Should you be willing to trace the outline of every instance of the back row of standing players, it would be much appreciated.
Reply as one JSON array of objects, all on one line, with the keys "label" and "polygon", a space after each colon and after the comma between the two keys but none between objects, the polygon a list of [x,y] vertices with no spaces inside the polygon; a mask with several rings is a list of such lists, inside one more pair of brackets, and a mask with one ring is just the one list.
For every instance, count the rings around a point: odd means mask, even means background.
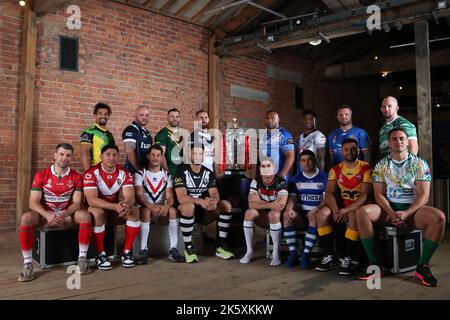
[{"label": "back row of standing players", "polygon": [[[275,247],[272,265],[280,264],[278,251],[281,230],[280,215],[284,212],[284,233],[289,244],[291,255],[287,263],[291,267],[297,260],[295,246],[294,217],[300,216],[304,226],[309,223],[306,246],[300,264],[307,269],[309,265],[308,254],[318,235],[326,253],[318,270],[328,270],[337,265],[332,248],[333,223],[346,226],[345,236],[348,245],[341,259],[341,274],[351,274],[350,267],[355,242],[359,239],[356,222],[356,211],[366,203],[371,191],[370,140],[365,131],[352,125],[352,109],[345,105],[338,108],[337,115],[340,126],[328,136],[328,144],[324,135],[316,129],[316,116],[314,111],[305,111],[303,115],[303,132],[295,143],[286,129],[280,127],[278,114],[273,111],[267,112],[266,119],[267,138],[259,143],[260,157],[270,159],[260,168],[273,166],[274,172],[263,173],[252,182],[249,198],[250,208],[246,213],[244,228],[247,244],[247,255],[240,261],[247,264],[252,258],[252,223],[262,212],[270,223],[270,231]],[[201,129],[192,134],[193,141],[198,141],[204,146],[201,151],[204,166],[187,166],[178,171],[181,160],[179,153],[183,143],[182,138],[178,131],[180,113],[176,108],[168,111],[168,125],[156,135],[155,143],[162,147],[161,167],[167,170],[171,176],[175,176],[175,184],[182,192],[176,191],[179,203],[180,222],[185,242],[193,224],[193,216],[200,217],[198,208],[219,213],[218,226],[224,241],[219,241],[217,255],[228,259],[234,255],[226,249],[225,241],[229,225],[231,206],[218,196],[213,169],[213,138],[208,131],[209,118],[207,112],[199,111],[196,115],[197,121],[201,122]],[[146,247],[150,216],[157,217],[161,209],[154,209],[155,200],[154,195],[158,195],[158,187],[170,185],[170,176],[163,170],[152,171],[147,163],[151,156],[147,154],[153,142],[149,131],[145,128],[149,120],[149,110],[142,106],[136,110],[135,121],[125,129],[122,136],[127,156],[126,169],[134,174],[138,201],[143,207],[140,216],[141,241],[142,247],[138,261],[146,261]],[[414,156],[418,150],[417,137],[415,127],[405,119],[397,115],[398,106],[395,98],[389,96],[383,100],[381,110],[387,121],[380,130],[380,153],[388,159],[384,164],[388,169],[412,173],[407,177],[412,181],[397,181],[387,192],[397,191],[394,198],[400,196],[399,202],[413,203],[416,196],[415,179],[419,180],[417,166],[421,167],[426,180],[431,179],[425,162]],[[90,205],[96,201],[89,201],[90,188],[101,191],[102,183],[90,186],[88,177],[102,171],[102,148],[114,145],[114,139],[105,126],[112,112],[108,105],[99,104],[95,108],[96,123],[84,131],[81,137],[81,152],[83,165],[86,170],[84,191]],[[389,158],[389,134],[391,129],[401,127],[408,140],[407,146],[411,154],[407,152],[407,159],[392,167],[393,160]],[[287,193],[281,188],[300,159],[306,165],[290,181],[292,185],[291,194],[296,197],[287,202]],[[432,285],[436,283],[429,270],[428,260],[424,258],[418,272],[424,283]],[[94,234],[104,233],[104,211],[94,209],[89,211],[95,218]],[[371,261],[376,264],[377,260],[372,253],[373,230],[368,228],[366,241],[362,241]],[[104,252],[99,251],[97,267],[111,268]],[[177,212],[167,204],[162,211],[167,215],[170,210],[170,219],[175,226]],[[326,145],[329,151],[330,172],[327,180],[324,173]],[[188,262],[198,261],[190,246],[186,245],[185,258]],[[139,229],[139,213],[127,221],[127,227]],[[441,238],[434,236],[430,243],[427,255],[431,256]],[[396,213],[384,206],[378,215],[388,214],[391,218]],[[132,258],[129,254],[121,259],[124,264],[134,265]],[[182,200],[185,196],[196,199],[188,205]],[[326,202],[322,196],[327,184]],[[142,193],[147,194],[147,204],[143,200]],[[176,261],[183,258],[175,251]],[[209,196],[200,193],[210,189]],[[339,191],[337,199],[332,196]],[[127,179],[118,179],[123,184]],[[170,203],[165,198],[161,203]]]}]

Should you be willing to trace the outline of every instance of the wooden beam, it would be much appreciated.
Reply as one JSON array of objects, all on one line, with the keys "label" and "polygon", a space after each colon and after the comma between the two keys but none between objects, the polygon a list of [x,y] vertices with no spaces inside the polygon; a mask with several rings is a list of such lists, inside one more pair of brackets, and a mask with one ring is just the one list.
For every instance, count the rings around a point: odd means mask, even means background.
[{"label": "wooden beam", "polygon": [[54,13],[57,11],[58,7],[70,2],[70,0],[35,0],[34,3],[34,11],[37,16],[42,16],[50,13]]},{"label": "wooden beam", "polygon": [[[433,165],[432,128],[431,88],[430,60],[429,39],[429,30],[427,21],[415,22],[414,32],[415,30],[415,52],[416,74],[417,96],[417,110],[418,126],[419,152],[420,156],[427,162],[430,167],[431,172],[433,172],[432,165]],[[433,198],[433,193],[430,194],[429,202],[432,206]]]},{"label": "wooden beam", "polygon": [[35,79],[36,51],[37,30],[36,23],[36,15],[31,8],[32,3],[27,3],[24,9],[24,16],[22,34],[22,68],[20,94],[19,125],[18,127],[17,172],[17,180],[16,225],[19,226],[22,214],[29,209],[29,198],[31,182],[32,141],[33,116]]},{"label": "wooden beam", "polygon": [[[317,40],[319,31],[331,39],[367,32],[366,27],[366,19],[370,16],[366,14],[355,15],[348,17],[343,17],[336,21],[319,23],[319,26],[311,26],[286,32],[276,37],[275,41],[270,42],[263,38],[259,39],[266,48],[274,49],[292,46],[309,42],[313,40]],[[427,19],[431,16],[431,12],[436,9],[436,5],[434,1],[416,1],[409,4],[400,6],[386,8],[381,11],[381,21],[389,21],[398,20],[404,25]],[[247,39],[237,43],[232,43],[217,48],[219,52],[225,48],[230,52],[234,50],[236,54],[241,54],[241,48],[248,52],[248,49],[254,41],[256,35],[247,35]],[[437,18],[450,15],[450,10],[444,10],[440,11],[434,11]],[[328,15],[318,19],[329,19]],[[336,13],[340,16],[349,12],[345,13]],[[252,52],[257,52],[257,48]],[[220,41],[217,45],[221,45]]]},{"label": "wooden beam", "polygon": [[[415,97],[417,93],[417,84],[402,84],[401,81],[395,80],[397,81],[391,81],[380,83],[380,88],[379,95],[380,99],[390,95],[398,98],[403,97]],[[450,81],[432,81],[431,86],[431,91],[433,95],[438,95],[450,92]],[[402,89],[399,88],[401,85]]]},{"label": "wooden beam", "polygon": [[192,7],[197,4],[196,3],[200,0],[189,0],[178,9],[174,14],[177,16],[182,16]]},{"label": "wooden beam", "polygon": [[213,35],[209,41],[209,48],[208,55],[209,59],[208,70],[208,106],[209,116],[211,120],[211,128],[219,128],[219,104],[218,97],[219,99],[218,90],[219,86],[218,81],[218,70],[219,59],[215,52],[214,44],[215,42],[215,38]]},{"label": "wooden beam", "polygon": [[[389,72],[387,73],[414,70],[416,66],[415,57],[413,53],[410,53],[396,56],[381,57],[377,60],[371,59],[369,57],[363,60],[344,63],[325,67],[324,71],[318,74],[322,73],[325,79],[346,79],[381,74],[383,72]],[[441,49],[439,50],[435,50],[431,52],[431,67],[439,66],[450,65],[450,49]]]}]

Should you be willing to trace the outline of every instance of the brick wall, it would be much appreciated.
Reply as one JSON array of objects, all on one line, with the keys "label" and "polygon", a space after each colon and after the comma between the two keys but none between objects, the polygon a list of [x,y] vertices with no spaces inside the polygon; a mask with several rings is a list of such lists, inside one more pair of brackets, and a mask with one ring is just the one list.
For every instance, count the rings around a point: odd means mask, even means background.
[{"label": "brick wall", "polygon": [[[35,106],[34,112],[32,174],[48,165],[52,160],[54,146],[61,141],[71,142],[75,148],[74,168],[80,171],[79,150],[79,136],[82,130],[93,123],[92,108],[99,100],[111,105],[113,112],[108,124],[122,151],[121,132],[132,119],[132,113],[137,105],[144,104],[151,108],[151,120],[149,128],[153,136],[166,124],[166,113],[169,108],[178,107],[182,112],[182,126],[191,131],[195,110],[208,108],[208,48],[209,30],[145,11],[104,0],[94,1],[71,1],[81,7],[81,30],[70,30],[65,27],[68,15],[63,8],[55,14],[51,14],[38,18],[38,32]],[[309,61],[290,51],[278,50],[271,54],[263,52],[243,57],[221,57],[219,72],[220,127],[236,116],[244,127],[264,128],[265,111],[271,108],[279,112],[282,124],[296,137],[301,129],[301,110],[295,109],[294,91],[296,85],[303,87],[305,107],[316,109],[319,115],[319,129],[327,133],[336,127],[335,108],[342,100],[359,105],[368,106],[372,98],[360,83],[323,82],[314,77],[314,61]],[[19,100],[22,14],[16,0],[0,1],[0,149],[0,235],[14,230],[15,226],[17,115]],[[59,70],[59,35],[79,37],[79,73]],[[268,94],[267,102],[231,96],[231,85],[259,90]],[[273,79],[267,75],[270,66],[292,71],[301,76],[296,82]],[[355,123],[360,126],[369,125],[376,127],[370,119],[363,124],[364,112],[355,113]],[[354,91],[354,85],[359,85],[359,91]]]}]

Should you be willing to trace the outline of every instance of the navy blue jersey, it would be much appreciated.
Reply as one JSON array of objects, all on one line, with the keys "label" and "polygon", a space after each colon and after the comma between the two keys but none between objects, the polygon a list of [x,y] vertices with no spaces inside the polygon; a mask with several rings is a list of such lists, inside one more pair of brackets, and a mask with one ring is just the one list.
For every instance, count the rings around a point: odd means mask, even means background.
[{"label": "navy blue jersey", "polygon": [[369,137],[366,131],[358,127],[354,127],[344,132],[340,127],[335,130],[328,136],[327,141],[328,150],[332,152],[333,159],[333,164],[336,165],[340,163],[344,160],[342,154],[342,141],[348,138],[353,138],[358,142],[358,146],[360,150],[359,157],[357,157],[361,160],[365,160],[363,158],[362,150],[369,149],[371,148],[371,142]]},{"label": "navy blue jersey", "polygon": [[309,177],[302,172],[298,173],[290,179],[289,192],[290,194],[298,196],[298,206],[302,209],[303,213],[306,213],[320,205],[324,197],[325,190],[328,177],[326,173],[317,169],[313,176]]},{"label": "navy blue jersey", "polygon": [[153,140],[148,129],[139,125],[136,121],[132,121],[134,122],[123,130],[122,137],[123,143],[130,142],[135,144],[135,148],[137,155],[138,162],[142,168],[134,168],[127,158],[127,160],[124,167],[133,174],[139,171],[139,169],[146,168],[147,164],[147,155],[152,144]]}]

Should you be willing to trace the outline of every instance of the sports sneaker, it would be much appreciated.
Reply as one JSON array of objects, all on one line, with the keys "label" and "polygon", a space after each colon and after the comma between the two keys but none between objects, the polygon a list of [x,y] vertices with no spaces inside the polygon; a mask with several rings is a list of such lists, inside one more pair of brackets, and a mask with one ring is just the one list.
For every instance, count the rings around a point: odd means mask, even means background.
[{"label": "sports sneaker", "polygon": [[344,257],[340,262],[340,269],[339,274],[342,275],[346,276],[350,276],[352,275],[351,264],[351,258],[349,257]]},{"label": "sports sneaker", "polygon": [[111,270],[112,268],[112,266],[104,252],[101,252],[96,258],[96,265],[98,269],[103,270]]},{"label": "sports sneaker", "polygon": [[304,270],[308,270],[312,268],[312,267],[309,255],[304,253],[303,253],[300,259],[300,268]]},{"label": "sports sneaker", "polygon": [[[364,280],[366,281],[373,278],[377,276],[382,277],[384,277],[386,272],[385,268],[373,262],[369,262],[369,264],[366,269],[361,272],[358,276],[357,278],[360,280]],[[381,271],[377,274],[374,272],[370,272],[368,271],[371,266],[372,268],[376,267]]]},{"label": "sports sneaker", "polygon": [[326,255],[328,256],[324,256],[321,262],[315,269],[319,271],[327,271],[338,268],[339,266],[339,261],[332,255]]},{"label": "sports sneaker", "polygon": [[184,252],[184,256],[187,264],[188,263],[193,263],[198,262],[198,258],[196,254],[194,252],[192,248],[186,248]]},{"label": "sports sneaker", "polygon": [[78,266],[79,272],[81,275],[88,274],[91,272],[91,271],[88,264],[87,259],[85,256],[81,256],[83,257],[79,257],[78,260],[77,264]]},{"label": "sports sneaker", "polygon": [[234,258],[235,256],[232,252],[227,250],[222,247],[217,247],[215,255],[219,257],[220,257],[225,260]]},{"label": "sports sneaker", "polygon": [[185,262],[185,261],[184,257],[180,255],[179,251],[174,247],[172,247],[169,252],[169,257],[168,255],[169,260],[173,261],[174,262]]},{"label": "sports sneaker", "polygon": [[139,265],[143,265],[148,263],[148,250],[146,249],[142,249],[144,250],[140,250],[138,257],[137,257],[135,262]]},{"label": "sports sneaker", "polygon": [[128,268],[134,267],[135,265],[135,263],[133,259],[131,251],[127,251],[123,253],[122,252],[121,259],[123,267]]},{"label": "sports sneaker", "polygon": [[32,262],[27,262],[29,263],[25,263],[23,267],[23,271],[20,274],[17,281],[24,282],[30,281],[34,279],[33,265]]},{"label": "sports sneaker", "polygon": [[298,258],[297,254],[290,254],[288,258],[284,265],[285,267],[290,268],[291,268],[297,265],[299,261],[298,262]]},{"label": "sports sneaker", "polygon": [[422,265],[418,265],[416,269],[415,276],[416,277],[420,280],[423,285],[431,287],[436,287],[438,283],[438,281],[432,274],[430,268],[428,264],[420,264]]}]

